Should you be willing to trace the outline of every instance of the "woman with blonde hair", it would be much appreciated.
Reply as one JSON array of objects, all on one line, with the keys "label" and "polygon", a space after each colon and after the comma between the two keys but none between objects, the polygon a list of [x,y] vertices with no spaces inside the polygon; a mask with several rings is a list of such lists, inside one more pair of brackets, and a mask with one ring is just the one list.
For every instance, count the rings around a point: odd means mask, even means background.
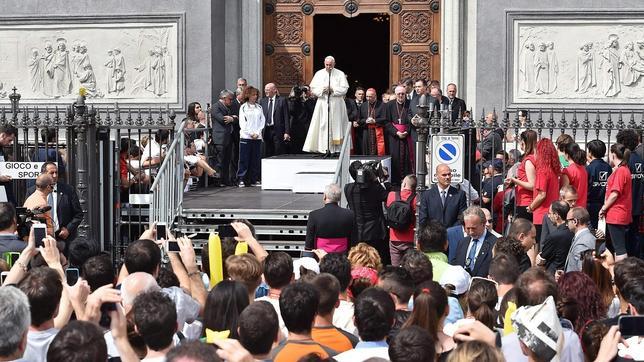
[{"label": "woman with blonde hair", "polygon": [[352,269],[358,267],[364,267],[371,268],[379,272],[382,268],[382,262],[377,250],[373,247],[366,243],[362,242],[355,246],[350,249],[348,256]]}]

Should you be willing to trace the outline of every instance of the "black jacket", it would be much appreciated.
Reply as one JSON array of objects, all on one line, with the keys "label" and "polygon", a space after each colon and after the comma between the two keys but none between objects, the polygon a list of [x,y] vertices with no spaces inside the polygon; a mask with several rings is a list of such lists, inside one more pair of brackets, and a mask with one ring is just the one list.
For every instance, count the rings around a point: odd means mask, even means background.
[{"label": "black jacket", "polygon": [[353,240],[357,242],[366,241],[381,241],[385,239],[387,235],[387,229],[385,225],[383,209],[383,204],[386,200],[388,195],[388,190],[379,183],[373,182],[363,186],[356,183],[350,183],[346,185],[344,190],[348,203],[348,208],[352,210],[355,217],[354,227]]},{"label": "black jacket", "polygon": [[214,144],[219,145],[227,146],[231,144],[234,126],[234,122],[226,123],[224,121],[224,116],[234,116],[234,111],[232,107],[226,107],[221,101],[217,101],[212,107],[213,140]]},{"label": "black jacket", "polygon": [[[290,134],[289,110],[287,102],[285,98],[279,96],[275,96],[275,102],[273,112],[274,137],[278,140],[283,140],[284,134]],[[266,119],[266,125],[268,128],[269,116],[268,112],[269,108],[269,97],[262,97],[259,102],[264,112],[264,115]]]},{"label": "black jacket", "polygon": [[[313,249],[317,248],[316,241],[317,238],[337,238],[346,237],[350,242],[354,219],[352,211],[342,208],[336,203],[327,203],[321,208],[310,212],[307,224],[306,240],[305,245],[305,249]],[[349,245],[346,246],[348,250]]]},{"label": "black jacket", "polygon": [[574,237],[574,233],[564,223],[556,228],[545,240],[543,244],[543,248],[540,254],[542,258],[546,260],[546,269],[553,274],[558,270],[564,270],[566,259]]},{"label": "black jacket", "polygon": [[445,206],[443,207],[439,191],[439,187],[435,185],[431,189],[421,192],[421,200],[419,212],[419,223],[423,224],[431,219],[439,221],[446,228],[456,225],[458,221],[458,215],[462,213],[467,208],[466,195],[464,191],[451,186],[448,189]]}]

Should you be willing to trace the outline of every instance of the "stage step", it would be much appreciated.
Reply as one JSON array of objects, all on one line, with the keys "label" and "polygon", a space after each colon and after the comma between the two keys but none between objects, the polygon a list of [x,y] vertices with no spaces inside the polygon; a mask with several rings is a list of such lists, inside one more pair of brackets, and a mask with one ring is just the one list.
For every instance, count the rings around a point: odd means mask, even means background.
[{"label": "stage step", "polygon": [[215,232],[219,225],[227,224],[236,219],[247,219],[254,225],[256,237],[265,249],[269,251],[286,251],[295,257],[299,256],[300,251],[304,249],[304,245],[306,234],[306,227],[309,210],[283,210],[249,209],[184,209],[181,221],[176,226],[176,230],[185,235],[198,234],[192,238],[197,250],[201,249],[207,241],[210,232]]},{"label": "stage step", "polygon": [[333,182],[334,172],[314,171],[310,171],[306,172],[297,172],[293,177],[292,191],[295,193],[323,193],[325,187]]}]

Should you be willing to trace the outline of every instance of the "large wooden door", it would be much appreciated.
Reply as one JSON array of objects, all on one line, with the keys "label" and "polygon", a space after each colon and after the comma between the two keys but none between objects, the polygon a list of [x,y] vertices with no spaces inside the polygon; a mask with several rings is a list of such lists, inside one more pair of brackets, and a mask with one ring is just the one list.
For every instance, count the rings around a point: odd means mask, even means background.
[{"label": "large wooden door", "polygon": [[276,83],[282,95],[286,94],[294,84],[309,84],[315,71],[313,67],[313,24],[316,14],[342,14],[348,17],[366,13],[387,13],[390,17],[390,60],[389,79],[391,84],[406,78],[438,79],[440,72],[439,42],[440,38],[440,0],[344,0],[264,0],[263,33],[264,56],[263,61],[263,84],[270,82]]}]

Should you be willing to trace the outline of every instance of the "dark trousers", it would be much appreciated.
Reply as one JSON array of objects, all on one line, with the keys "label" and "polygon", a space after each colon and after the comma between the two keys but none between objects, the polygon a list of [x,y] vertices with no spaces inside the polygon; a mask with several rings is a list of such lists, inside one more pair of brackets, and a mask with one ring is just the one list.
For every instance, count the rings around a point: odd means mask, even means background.
[{"label": "dark trousers", "polygon": [[612,224],[607,223],[607,230],[610,236],[611,241],[616,255],[623,255],[627,254],[626,241],[626,233],[628,225],[624,225]]},{"label": "dark trousers", "polygon": [[221,183],[225,185],[231,184],[230,173],[230,166],[232,155],[232,145],[223,145],[217,144],[216,146],[215,144],[217,156],[217,163],[219,167],[219,170],[217,170],[221,175]]},{"label": "dark trousers", "polygon": [[230,167],[231,182],[236,183],[236,174],[239,167],[239,142],[240,140],[239,135],[239,131],[235,131],[237,132],[233,134],[231,147],[232,149]]},{"label": "dark trousers", "polygon": [[261,148],[262,142],[261,140],[245,139],[241,139],[239,147],[240,156],[239,161],[239,168],[237,172],[237,177],[238,181],[243,181],[252,184],[258,181],[259,179],[261,156]]},{"label": "dark trousers", "polygon": [[263,137],[264,141],[263,146],[263,158],[271,157],[276,155],[280,155],[285,153],[285,144],[283,140],[283,135],[277,135],[275,132],[274,126],[265,127]]}]

